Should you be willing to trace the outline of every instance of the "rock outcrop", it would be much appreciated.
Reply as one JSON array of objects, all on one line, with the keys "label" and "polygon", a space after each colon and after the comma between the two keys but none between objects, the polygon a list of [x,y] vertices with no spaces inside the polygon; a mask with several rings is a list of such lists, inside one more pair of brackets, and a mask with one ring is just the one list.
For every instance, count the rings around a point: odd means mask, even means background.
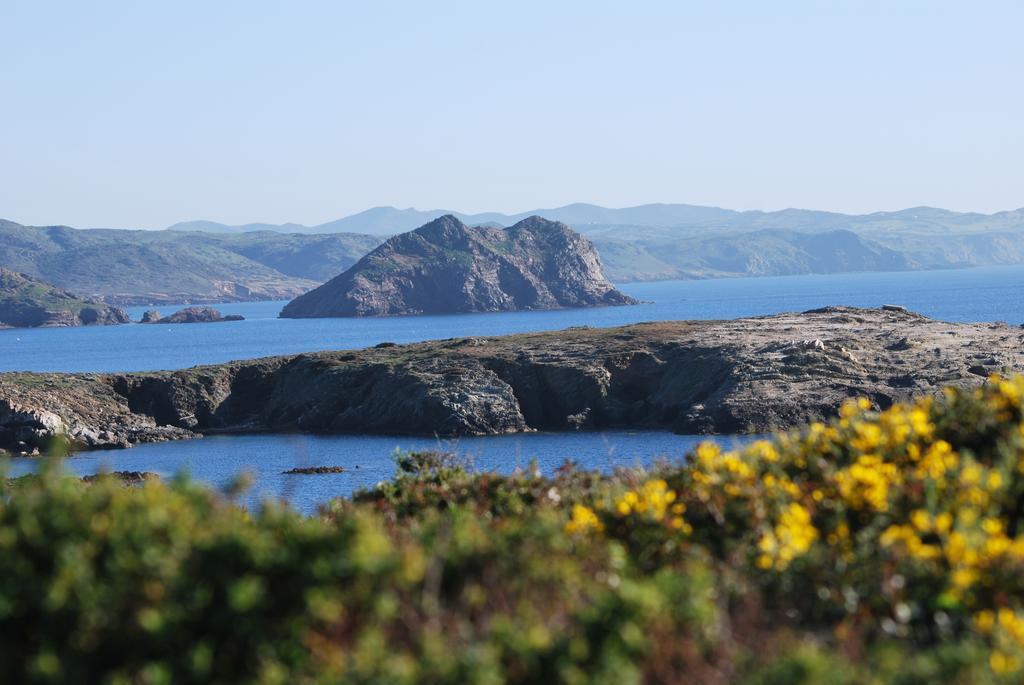
[{"label": "rock outcrop", "polygon": [[914,396],[936,393],[946,385],[968,386],[984,382],[989,373],[1024,373],[1024,330],[1004,324],[952,324],[898,311],[828,308],[805,313],[726,321],[661,322],[606,329],[580,329],[489,338],[471,338],[243,361],[171,372],[110,374],[0,374],[0,448],[20,453],[44,447],[55,434],[63,434],[80,447],[124,447],[139,442],[191,437],[201,433],[279,431],[436,435],[451,436],[529,431],[622,428],[666,429],[688,434],[761,432],[834,416],[843,400],[862,395],[881,408]]},{"label": "rock outcrop", "polygon": [[215,309],[210,307],[187,307],[171,315],[161,318],[158,311],[152,310],[145,312],[140,323],[178,324],[183,323],[206,323],[236,321],[245,320],[242,315],[229,315],[225,316]]},{"label": "rock outcrop", "polygon": [[314,467],[297,467],[283,471],[281,475],[315,475],[336,474],[345,473],[344,467],[338,466],[316,466]]},{"label": "rock outcrop", "polygon": [[389,239],[338,277],[290,302],[280,314],[285,318],[376,316],[527,310],[632,304],[636,301],[618,291],[604,276],[599,257],[591,242],[565,225],[532,216],[508,228],[469,227],[448,214],[415,230]]},{"label": "rock outcrop", "polygon": [[0,268],[0,327],[59,327],[93,325],[110,325],[130,322],[123,310],[90,300],[81,298],[27,275]]},{"label": "rock outcrop", "polygon": [[134,486],[143,485],[150,481],[158,481],[161,479],[159,474],[152,472],[128,471],[112,471],[82,476],[81,481],[88,483],[94,483],[103,481],[105,479],[112,479],[124,485]]}]

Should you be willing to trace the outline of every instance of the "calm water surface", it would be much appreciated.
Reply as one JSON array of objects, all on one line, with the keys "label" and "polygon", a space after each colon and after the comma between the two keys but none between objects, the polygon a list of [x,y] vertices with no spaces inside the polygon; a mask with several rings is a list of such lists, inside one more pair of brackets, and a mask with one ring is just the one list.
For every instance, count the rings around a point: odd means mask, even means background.
[{"label": "calm water surface", "polygon": [[[453,441],[397,436],[331,436],[275,435],[213,436],[197,440],[142,445],[128,450],[109,450],[80,453],[65,459],[65,467],[80,476],[104,470],[152,471],[168,477],[181,472],[219,488],[227,484],[243,471],[254,478],[254,488],[246,495],[245,504],[252,506],[267,497],[287,500],[294,508],[310,514],[319,504],[391,477],[395,471],[392,456],[395,450],[442,449],[457,452],[475,469],[508,473],[518,468],[526,468],[534,458],[543,472],[550,473],[570,458],[586,468],[610,471],[617,467],[647,466],[659,459],[679,460],[705,438],[652,431],[613,431],[597,433],[538,433],[463,438]],[[326,466],[344,466],[345,473],[316,475],[286,475],[281,472],[299,466]],[[11,459],[11,475],[29,473],[38,466],[38,459]],[[718,438],[727,447],[750,438]]]},{"label": "calm water surface", "polygon": [[[610,326],[653,320],[714,319],[797,311],[833,304],[873,306],[896,303],[932,317],[953,321],[991,321],[1024,322],[1024,266],[925,272],[881,273],[661,282],[623,285],[622,290],[649,303],[636,306],[558,311],[360,319],[278,320],[283,301],[219,305],[218,310],[247,316],[244,322],[216,324],[138,325],[60,329],[24,329],[0,331],[0,371],[114,371],[172,369],[237,359],[320,350],[361,348],[384,341],[406,342],[474,335],[485,336],[564,328],[575,325]],[[678,460],[700,439],[653,431],[489,436],[439,444],[436,440],[372,436],[228,436],[140,446],[131,450],[84,453],[67,459],[67,467],[82,475],[102,469],[154,471],[168,476],[183,470],[206,482],[220,486],[242,471],[252,472],[256,485],[246,501],[251,504],[266,496],[286,498],[301,511],[312,511],[318,503],[392,476],[394,468],[390,456],[394,450],[442,446],[470,457],[478,468],[508,471],[535,459],[548,473],[569,457],[589,468],[609,469],[622,465],[649,464],[660,456]],[[348,469],[342,474],[285,477],[280,471],[302,465],[339,465]],[[15,475],[35,469],[36,461],[21,459],[11,465]],[[146,306],[129,310],[137,321]]]},{"label": "calm water surface", "polygon": [[[489,336],[583,325],[606,327],[653,320],[711,319],[800,311],[830,304],[877,306],[888,303],[901,304],[926,315],[952,321],[993,321],[1024,322],[1024,266],[921,272],[880,273],[660,282],[623,285],[621,290],[650,303],[637,306],[551,311],[357,319],[277,319],[284,302],[264,302],[217,305],[222,312],[243,314],[247,321],[218,324],[136,325],[58,329],[17,329],[0,331],[0,371],[117,371],[171,369],[238,359],[322,350],[360,348],[386,341],[401,343],[464,336]],[[140,318],[146,307],[130,308],[133,320]],[[175,307],[163,307],[169,314]]]}]

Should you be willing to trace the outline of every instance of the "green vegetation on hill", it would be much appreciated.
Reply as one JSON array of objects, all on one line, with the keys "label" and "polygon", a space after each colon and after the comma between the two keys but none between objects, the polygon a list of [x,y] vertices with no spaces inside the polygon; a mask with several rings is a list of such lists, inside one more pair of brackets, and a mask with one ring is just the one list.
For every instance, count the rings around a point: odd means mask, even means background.
[{"label": "green vegetation on hill", "polygon": [[774,275],[880,270],[929,269],[1024,263],[1024,209],[991,214],[963,213],[927,207],[859,215],[795,209],[770,212],[733,210],[680,204],[652,204],[616,209],[578,203],[557,208],[541,209],[510,215],[498,213],[466,214],[441,210],[422,211],[381,206],[313,228],[291,224],[275,227],[264,224],[230,227],[209,222],[192,222],[178,226],[207,231],[278,230],[318,233],[346,231],[387,235],[409,231],[444,214],[452,214],[469,225],[509,226],[531,215],[568,224],[592,240],[600,252],[608,275],[616,282],[673,278]]},{"label": "green vegetation on hill", "polygon": [[615,282],[664,279],[930,269],[1024,263],[1024,209],[990,214],[962,213],[927,207],[860,215],[793,209],[772,212],[731,210],[680,204],[652,204],[616,209],[578,203],[558,208],[533,210],[511,215],[498,213],[466,214],[441,210],[424,211],[379,207],[315,227],[288,224],[278,227],[258,223],[236,228],[208,222],[191,222],[177,226],[206,231],[278,230],[325,233],[341,230],[386,235],[409,231],[445,214],[452,214],[469,225],[509,226],[531,215],[568,224],[591,239],[600,252],[607,274]]},{"label": "green vegetation on hill", "polygon": [[635,229],[622,231],[625,237],[593,237],[610,278],[615,281],[811,274],[875,271],[896,271],[918,268],[919,264],[908,254],[891,249],[875,241],[845,230],[810,233],[767,229],[749,233],[664,237],[664,230]]},{"label": "green vegetation on hill", "polygon": [[122,310],[81,298],[26,275],[0,268],[0,327],[76,326],[127,323],[129,318]]},{"label": "green vegetation on hill", "polygon": [[672,278],[774,275],[953,268],[1024,263],[1024,209],[991,214],[961,213],[926,207],[861,215],[791,209],[774,212],[744,212],[679,205],[650,205],[602,213],[581,208],[569,223],[588,236],[600,251],[610,278],[615,281]]},{"label": "green vegetation on hill", "polygon": [[28,227],[0,220],[0,266],[27,273],[71,291],[117,303],[152,303],[205,302],[262,299],[290,299],[344,270],[379,242],[375,237],[356,235],[305,236],[267,232],[237,235],[162,231],[78,230],[66,227]]},{"label": "green vegetation on hill", "polygon": [[[717,208],[662,204],[619,209],[579,204],[533,212],[541,217],[566,223],[587,237],[599,251],[606,274],[614,282],[663,279],[929,269],[1024,263],[1024,209],[987,215],[960,213],[926,207],[862,215],[799,210],[739,212]],[[416,229],[445,212],[381,207],[312,228],[294,224],[251,224],[234,228],[211,222],[187,222],[165,231],[76,230],[66,227],[28,227],[0,220],[0,266],[30,274],[80,294],[119,303],[211,302],[260,299],[291,299],[341,274],[390,235]],[[508,226],[528,215],[457,214],[467,225]]]},{"label": "green vegetation on hill", "polygon": [[1024,383],[995,378],[985,386],[874,413],[866,402],[847,405],[840,418],[727,452],[705,443],[685,462],[603,476],[567,466],[550,478],[528,471],[507,476],[468,472],[446,454],[401,455],[395,479],[334,503],[313,519],[277,505],[246,513],[226,498],[183,480],[126,488],[113,478],[87,485],[58,473],[53,462],[41,474],[0,484],[0,668],[11,682],[28,683],[736,683],[747,685],[1017,683],[1024,672]]}]

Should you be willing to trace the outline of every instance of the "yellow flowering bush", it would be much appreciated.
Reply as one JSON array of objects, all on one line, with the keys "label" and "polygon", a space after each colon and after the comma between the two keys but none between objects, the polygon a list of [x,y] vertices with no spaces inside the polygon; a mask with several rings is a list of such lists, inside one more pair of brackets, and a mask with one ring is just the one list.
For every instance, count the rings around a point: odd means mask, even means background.
[{"label": "yellow flowering bush", "polygon": [[1024,680],[1024,423],[1021,418],[1024,380],[995,378],[975,390],[948,389],[943,396],[877,411],[866,398],[845,404],[838,419],[724,452],[712,442],[701,445],[682,468],[670,470],[596,509],[609,534],[633,545],[637,530],[613,527],[612,522],[633,514],[663,521],[668,505],[681,513],[672,528],[688,532],[675,542],[681,553],[708,554],[758,588],[767,607],[810,622],[826,622],[834,636],[860,639],[874,631],[915,645],[938,644],[946,639],[965,638],[987,647],[991,672]]}]

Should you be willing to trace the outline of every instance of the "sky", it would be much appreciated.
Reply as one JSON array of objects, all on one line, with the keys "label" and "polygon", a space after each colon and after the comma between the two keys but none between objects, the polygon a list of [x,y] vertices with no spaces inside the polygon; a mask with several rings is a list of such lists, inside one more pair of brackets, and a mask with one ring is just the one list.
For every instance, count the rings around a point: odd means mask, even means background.
[{"label": "sky", "polygon": [[934,0],[631,2],[574,1],[432,2],[90,1],[2,0],[0,15],[0,217],[27,224],[159,228],[184,220],[318,224],[377,205],[513,212],[583,201],[618,207],[654,202],[679,202],[742,209],[810,208],[859,213],[922,205],[987,212],[1024,207],[1024,40],[1024,2]]}]

